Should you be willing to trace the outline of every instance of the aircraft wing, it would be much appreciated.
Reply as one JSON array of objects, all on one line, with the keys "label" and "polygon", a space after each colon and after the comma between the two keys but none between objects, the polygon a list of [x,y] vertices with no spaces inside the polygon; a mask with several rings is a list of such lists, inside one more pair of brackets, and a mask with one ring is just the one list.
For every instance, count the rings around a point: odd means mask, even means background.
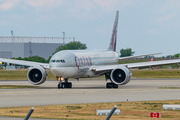
[{"label": "aircraft wing", "polygon": [[139,55],[135,56],[122,57],[117,58],[120,60],[133,58],[141,57],[146,56],[150,56],[159,54],[163,54],[161,53],[154,53],[152,54]]},{"label": "aircraft wing", "polygon": [[163,65],[176,64],[178,65],[180,63],[180,59],[177,59],[173,60],[164,60],[160,61],[144,62],[135,63],[121,64],[111,65],[95,66],[90,69],[96,71],[94,72],[99,72],[108,71],[118,67],[124,66],[130,69],[133,68],[145,68],[159,66]]},{"label": "aircraft wing", "polygon": [[42,66],[44,68],[49,69],[49,64],[47,63],[45,63],[33,62],[20,60],[8,59],[0,58],[1,63],[2,62],[15,64],[19,65],[30,66]]}]

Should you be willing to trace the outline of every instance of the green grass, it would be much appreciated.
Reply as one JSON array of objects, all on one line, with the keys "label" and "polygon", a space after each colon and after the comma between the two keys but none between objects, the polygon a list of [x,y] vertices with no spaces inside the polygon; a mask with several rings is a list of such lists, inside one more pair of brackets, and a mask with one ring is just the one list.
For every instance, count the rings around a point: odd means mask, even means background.
[{"label": "green grass", "polygon": [[[99,110],[112,109],[114,105],[118,105],[118,109],[122,110],[121,111],[120,115],[114,115],[110,118],[113,120],[122,120],[120,119],[127,120],[151,120],[154,118],[150,118],[150,112],[160,112],[161,116],[160,120],[164,118],[171,120],[179,120],[180,116],[180,114],[178,110],[177,111],[173,110],[165,110],[162,108],[163,104],[172,104],[179,103],[180,101],[180,100],[170,100],[166,101],[150,101],[130,102],[125,102],[105,103],[95,103],[81,104],[61,105],[50,105],[34,106],[35,110],[31,116],[31,118],[40,118],[55,119],[59,119],[80,120],[96,120],[94,119],[101,120],[105,120],[107,116],[106,115],[98,116],[96,115],[96,111]],[[31,107],[30,106],[27,106],[23,107],[10,107],[0,108],[0,116],[11,116],[11,111],[13,111],[13,116],[16,117],[25,117]]]},{"label": "green grass", "polygon": [[164,78],[180,78],[180,69],[157,69],[153,70],[149,69],[144,69],[146,70],[131,70],[132,74],[132,77],[135,78],[161,78],[159,79]]},{"label": "green grass", "polygon": [[[119,64],[123,64],[134,63],[145,62],[149,62],[150,60],[151,59],[145,60],[147,59],[143,60],[140,60],[137,59],[133,60],[123,60],[119,62]],[[175,64],[171,64],[169,65],[163,65],[162,67],[163,69],[167,69],[167,67],[178,68],[180,67]],[[154,61],[161,61],[161,59],[157,60],[158,59],[154,59]]]},{"label": "green grass", "polygon": [[180,87],[158,87],[158,89],[180,89]]},{"label": "green grass", "polygon": [[134,63],[145,62],[149,62],[151,60],[123,60],[118,62],[120,63],[118,64],[123,64]]},{"label": "green grass", "polygon": [[0,85],[0,89],[17,89],[30,88],[37,88],[39,86],[34,86],[20,85]]},{"label": "green grass", "polygon": [[[131,70],[132,74],[132,78],[138,79],[141,78],[146,78],[144,79],[153,78],[151,79],[156,78],[162,79],[165,78],[180,78],[180,69],[154,69],[156,70],[147,69],[139,70],[133,69]],[[12,71],[0,70],[0,80],[27,80],[27,74],[28,70],[16,70]],[[46,80],[56,80],[55,76],[53,76],[51,72],[48,70],[47,69],[48,75],[48,79]],[[105,79],[104,75],[99,77],[93,78],[84,78],[87,79]],[[80,79],[85,79],[83,78],[82,78]]]},{"label": "green grass", "polygon": [[170,103],[163,103],[151,102],[145,102],[141,104],[144,105],[159,105],[168,104]]},{"label": "green grass", "polygon": [[79,106],[67,106],[65,107],[69,110],[81,109],[83,107]]},{"label": "green grass", "polygon": [[[0,80],[27,80],[27,74],[28,70],[6,70],[8,71],[4,70],[0,70]],[[55,80],[56,79],[49,70],[47,70],[48,74],[48,80]]]}]

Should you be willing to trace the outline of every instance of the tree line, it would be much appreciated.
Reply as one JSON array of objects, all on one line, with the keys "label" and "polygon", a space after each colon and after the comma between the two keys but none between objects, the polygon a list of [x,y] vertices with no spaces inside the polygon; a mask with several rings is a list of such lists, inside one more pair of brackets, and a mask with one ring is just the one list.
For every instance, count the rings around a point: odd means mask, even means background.
[{"label": "tree line", "polygon": [[[64,50],[82,50],[87,49],[87,48],[86,44],[84,44],[78,41],[73,41],[65,45],[60,46],[56,48],[55,52],[52,53],[52,55],[53,55],[58,52]],[[49,58],[47,60],[44,58],[37,55],[36,56],[32,56],[23,58],[19,57],[17,58],[13,58],[11,59],[21,60],[30,61],[44,63],[49,63],[50,60],[52,56],[49,56]],[[125,49],[121,49],[120,52],[120,57],[122,57],[133,56],[135,52],[134,50],[133,52],[131,48],[127,48]],[[180,53],[173,55],[166,56],[169,57],[179,57],[180,55]],[[149,56],[144,56],[147,57]]]}]

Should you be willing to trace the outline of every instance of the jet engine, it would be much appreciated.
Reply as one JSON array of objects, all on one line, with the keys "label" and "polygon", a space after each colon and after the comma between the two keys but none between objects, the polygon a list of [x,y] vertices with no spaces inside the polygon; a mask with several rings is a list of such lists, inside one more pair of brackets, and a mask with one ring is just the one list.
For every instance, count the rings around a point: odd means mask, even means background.
[{"label": "jet engine", "polygon": [[121,67],[114,68],[111,72],[111,75],[110,75],[112,82],[118,85],[122,85],[127,84],[130,80],[132,75],[131,71],[127,68],[123,66],[119,66]]},{"label": "jet engine", "polygon": [[27,75],[27,79],[28,77],[29,82],[35,85],[38,85],[44,83],[46,80],[48,75],[46,71],[43,67],[40,66],[36,67],[38,66],[34,67],[27,68],[29,69]]}]

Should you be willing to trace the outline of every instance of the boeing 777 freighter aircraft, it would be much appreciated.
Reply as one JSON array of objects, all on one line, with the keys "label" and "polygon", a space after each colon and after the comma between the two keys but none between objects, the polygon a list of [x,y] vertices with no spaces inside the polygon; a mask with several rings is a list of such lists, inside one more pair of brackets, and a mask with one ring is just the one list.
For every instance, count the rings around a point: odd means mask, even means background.
[{"label": "boeing 777 freighter aircraft", "polygon": [[[60,81],[58,85],[58,88],[71,88],[73,83],[69,82],[68,83],[68,78],[76,78],[74,79],[85,78],[94,77],[104,75],[106,80],[108,79],[112,82],[106,84],[107,89],[108,88],[118,88],[118,85],[122,85],[126,84],[130,81],[132,74],[130,70],[128,69],[133,68],[142,68],[151,67],[176,63],[176,64],[180,63],[180,59],[176,60],[165,60],[161,61],[143,62],[139,63],[123,64],[118,64],[118,61],[124,59],[135,57],[140,57],[138,56],[133,56],[120,58],[116,52],[117,37],[117,33],[118,21],[119,12],[117,11],[115,19],[114,25],[110,42],[109,47],[108,49],[104,51],[80,50],[67,50],[61,51],[52,56],[52,57],[49,64],[43,63],[24,61],[19,60],[7,59],[0,58],[0,61],[3,62],[28,66],[30,66],[28,70],[27,77],[30,83],[37,85],[44,83],[46,80],[48,75],[46,71],[46,69],[50,69],[50,70],[55,77]],[[147,54],[150,55],[155,55],[153,54]],[[142,55],[140,56],[144,56],[146,55]]]}]

